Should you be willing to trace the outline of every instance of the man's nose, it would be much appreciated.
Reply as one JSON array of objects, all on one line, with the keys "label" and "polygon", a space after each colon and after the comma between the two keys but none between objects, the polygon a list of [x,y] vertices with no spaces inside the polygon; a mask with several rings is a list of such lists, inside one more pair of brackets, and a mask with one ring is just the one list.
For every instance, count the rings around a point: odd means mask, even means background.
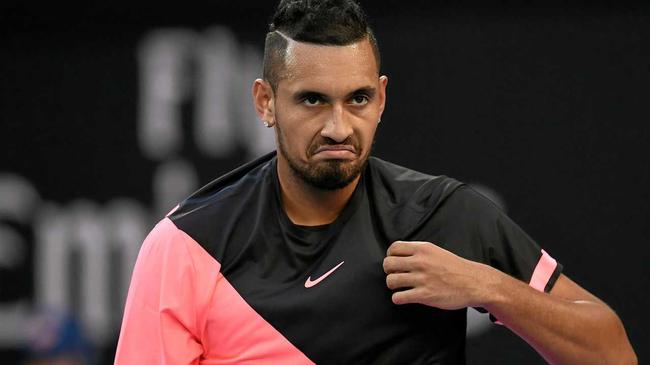
[{"label": "man's nose", "polygon": [[334,140],[335,142],[342,143],[352,135],[353,131],[348,119],[349,119],[343,106],[341,105],[334,105],[332,108],[332,114],[321,131],[321,136]]}]

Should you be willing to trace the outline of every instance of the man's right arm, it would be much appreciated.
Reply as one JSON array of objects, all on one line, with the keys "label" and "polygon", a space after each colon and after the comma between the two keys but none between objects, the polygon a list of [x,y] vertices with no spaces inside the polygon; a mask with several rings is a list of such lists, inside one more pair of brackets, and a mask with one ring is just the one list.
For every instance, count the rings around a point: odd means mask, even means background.
[{"label": "man's right arm", "polygon": [[155,227],[145,240],[141,248],[133,273],[126,304],[115,360],[115,364],[151,364],[155,363],[184,364],[198,364],[203,348],[200,342],[200,317],[197,312],[197,307],[204,299],[196,289],[196,273],[184,233],[178,230],[167,217]]}]

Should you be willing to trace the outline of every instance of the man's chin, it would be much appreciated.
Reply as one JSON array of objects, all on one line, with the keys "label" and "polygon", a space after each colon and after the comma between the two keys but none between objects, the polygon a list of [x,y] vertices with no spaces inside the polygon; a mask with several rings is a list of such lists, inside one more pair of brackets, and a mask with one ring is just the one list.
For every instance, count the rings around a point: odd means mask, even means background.
[{"label": "man's chin", "polygon": [[346,160],[329,160],[318,164],[306,172],[299,174],[307,183],[313,187],[323,190],[327,190],[331,191],[343,189],[352,183],[361,174],[361,168],[352,161]]},{"label": "man's chin", "polygon": [[306,181],[309,185],[319,190],[334,191],[342,189],[348,186],[355,180],[356,176],[348,177],[338,177],[328,177],[324,178],[320,177],[316,179]]}]

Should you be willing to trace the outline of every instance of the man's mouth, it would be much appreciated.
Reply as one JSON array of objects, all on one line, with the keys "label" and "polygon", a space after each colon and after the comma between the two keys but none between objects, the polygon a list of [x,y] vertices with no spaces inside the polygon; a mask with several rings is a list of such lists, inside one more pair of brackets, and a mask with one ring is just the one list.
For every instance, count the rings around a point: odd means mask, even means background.
[{"label": "man's mouth", "polygon": [[314,158],[319,159],[334,159],[351,160],[357,157],[356,149],[351,145],[323,145],[316,149],[313,155]]}]

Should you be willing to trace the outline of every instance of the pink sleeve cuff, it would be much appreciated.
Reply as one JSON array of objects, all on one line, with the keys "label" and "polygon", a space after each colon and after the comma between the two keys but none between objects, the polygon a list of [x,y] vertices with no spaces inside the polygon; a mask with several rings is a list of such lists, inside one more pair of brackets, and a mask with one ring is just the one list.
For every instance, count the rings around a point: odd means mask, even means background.
[{"label": "pink sleeve cuff", "polygon": [[529,285],[539,291],[544,292],[546,287],[550,280],[557,266],[556,260],[551,257],[546,251],[542,250],[542,255],[536,267],[533,272],[532,276],[530,280]]}]

